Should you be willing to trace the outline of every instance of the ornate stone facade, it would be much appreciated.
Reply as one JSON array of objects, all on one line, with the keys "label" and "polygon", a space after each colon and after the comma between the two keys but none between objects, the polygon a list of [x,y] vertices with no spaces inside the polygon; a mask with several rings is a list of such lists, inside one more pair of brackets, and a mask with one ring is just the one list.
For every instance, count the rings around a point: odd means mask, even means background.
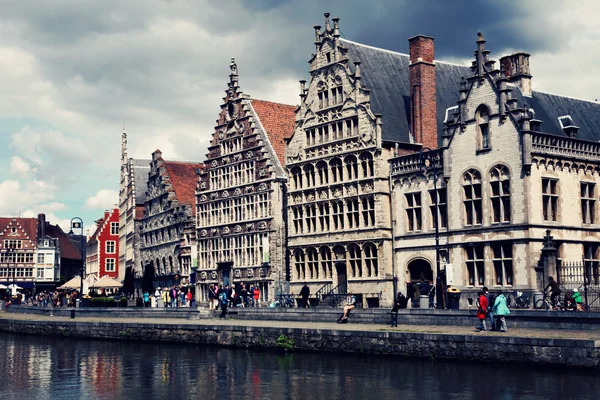
[{"label": "ornate stone facade", "polygon": [[[423,153],[431,161],[425,170],[418,153],[393,159],[391,163],[393,188],[393,208],[397,211],[395,227],[395,255],[400,279],[434,278],[436,269],[434,234],[436,212],[439,220],[442,270],[449,282],[463,291],[462,305],[475,307],[476,294],[484,285],[493,290],[517,290],[530,292],[541,289],[548,276],[539,262],[546,229],[550,229],[559,247],[559,257],[564,261],[585,261],[590,268],[591,279],[600,280],[598,269],[600,231],[597,213],[600,163],[599,135],[592,121],[600,117],[600,106],[595,103],[532,91],[528,54],[521,53],[501,58],[501,70],[496,68],[482,36],[478,34],[476,58],[471,67],[462,67],[461,75],[466,76],[455,95],[458,105],[447,109],[442,149]],[[438,193],[433,191],[433,176],[437,172]],[[579,131],[576,123],[590,129]],[[441,81],[438,88],[448,85]]]},{"label": "ornate stone facade", "polygon": [[293,113],[295,107],[252,99],[240,91],[237,66],[232,58],[230,80],[205,163],[206,168],[201,175],[196,196],[197,208],[196,228],[198,244],[197,298],[201,301],[207,301],[207,288],[210,283],[231,284],[243,282],[261,287],[262,300],[272,300],[286,280],[284,254],[285,237],[283,214],[285,173],[282,166],[283,150],[283,139],[289,135],[293,127]]},{"label": "ornate stone facade", "polygon": [[201,172],[203,167],[201,163],[176,162],[163,160],[161,150],[156,150],[152,155],[145,202],[145,212],[141,224],[140,237],[141,241],[140,254],[141,262],[144,267],[143,288],[149,291],[156,287],[169,287],[175,285],[188,285],[191,271],[191,260],[196,257],[192,250],[195,246],[194,217],[195,213],[194,204],[194,191],[197,184],[197,177]]},{"label": "ornate stone facade", "polygon": [[293,292],[298,293],[306,281],[313,294],[325,287],[337,287],[337,293],[346,293],[346,289],[362,296],[364,302],[388,304],[393,300],[391,259],[392,253],[388,175],[388,160],[392,155],[392,137],[383,138],[382,125],[386,117],[373,113],[371,91],[362,84],[361,62],[350,63],[352,55],[344,41],[340,39],[338,18],[333,18],[333,28],[326,13],[326,28],[315,27],[316,54],[310,59],[310,79],[307,86],[301,81],[301,104],[296,114],[296,125],[293,135],[286,145],[286,168],[288,172],[288,228],[291,284]]}]

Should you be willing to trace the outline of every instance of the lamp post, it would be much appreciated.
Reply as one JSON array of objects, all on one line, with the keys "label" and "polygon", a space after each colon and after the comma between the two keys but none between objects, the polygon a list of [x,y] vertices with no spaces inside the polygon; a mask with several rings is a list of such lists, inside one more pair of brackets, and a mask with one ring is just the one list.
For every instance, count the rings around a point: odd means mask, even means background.
[{"label": "lamp post", "polygon": [[81,229],[80,238],[81,246],[81,252],[82,262],[80,268],[80,283],[79,302],[80,300],[79,306],[83,308],[83,284],[85,268],[86,262],[84,254],[84,247],[85,243],[84,238],[84,225],[83,220],[79,217],[75,217],[70,220],[71,229],[70,233],[72,233],[74,229]]},{"label": "lamp post", "polygon": [[438,216],[439,210],[437,186],[437,170],[436,161],[434,158],[433,150],[427,147],[422,147],[419,154],[421,167],[422,167],[425,173],[429,169],[433,170],[434,193],[434,206],[435,210],[434,214],[435,236],[435,248],[436,270],[436,308],[440,309],[443,308],[442,291],[442,285],[440,261],[439,230],[439,220]]}]

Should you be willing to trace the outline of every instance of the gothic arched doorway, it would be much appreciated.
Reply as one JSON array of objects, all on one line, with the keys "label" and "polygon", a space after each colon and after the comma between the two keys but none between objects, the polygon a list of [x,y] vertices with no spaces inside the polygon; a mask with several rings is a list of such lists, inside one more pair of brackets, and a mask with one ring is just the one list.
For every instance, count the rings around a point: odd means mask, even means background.
[{"label": "gothic arched doorway", "polygon": [[427,260],[419,258],[412,261],[408,264],[408,268],[410,275],[410,282],[418,282],[422,279],[426,281],[433,282],[433,271],[432,266]]},{"label": "gothic arched doorway", "polygon": [[150,294],[154,292],[154,281],[155,275],[154,268],[152,264],[147,264],[145,267],[143,276],[142,281],[142,290],[143,292],[147,292]]}]

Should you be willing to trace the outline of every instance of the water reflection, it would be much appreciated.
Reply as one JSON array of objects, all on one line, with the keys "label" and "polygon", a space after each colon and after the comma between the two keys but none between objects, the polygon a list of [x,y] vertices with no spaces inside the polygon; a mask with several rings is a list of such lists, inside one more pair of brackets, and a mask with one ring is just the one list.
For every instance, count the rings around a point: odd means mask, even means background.
[{"label": "water reflection", "polygon": [[600,382],[595,372],[578,370],[563,371],[536,367],[432,361],[387,357],[323,354],[288,354],[251,350],[235,350],[206,347],[145,343],[134,343],[21,336],[0,334],[0,354],[6,355],[0,366],[0,399],[41,399],[45,398],[78,399],[166,399],[195,398],[204,400],[217,399],[395,399],[500,399],[597,398],[600,388]]}]

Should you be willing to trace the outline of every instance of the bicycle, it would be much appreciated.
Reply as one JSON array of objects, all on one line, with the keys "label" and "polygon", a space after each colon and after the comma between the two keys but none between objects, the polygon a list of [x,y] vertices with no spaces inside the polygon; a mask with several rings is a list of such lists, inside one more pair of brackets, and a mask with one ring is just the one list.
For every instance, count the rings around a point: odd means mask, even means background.
[{"label": "bicycle", "polygon": [[516,291],[506,293],[507,305],[508,308],[524,309],[528,309],[530,305],[530,298],[522,292],[514,290]]},{"label": "bicycle", "polygon": [[562,310],[563,308],[562,303],[563,305],[563,300],[560,295],[555,298],[555,305],[550,301],[550,297],[547,291],[543,291],[543,298],[538,300],[535,304],[535,310]]}]

